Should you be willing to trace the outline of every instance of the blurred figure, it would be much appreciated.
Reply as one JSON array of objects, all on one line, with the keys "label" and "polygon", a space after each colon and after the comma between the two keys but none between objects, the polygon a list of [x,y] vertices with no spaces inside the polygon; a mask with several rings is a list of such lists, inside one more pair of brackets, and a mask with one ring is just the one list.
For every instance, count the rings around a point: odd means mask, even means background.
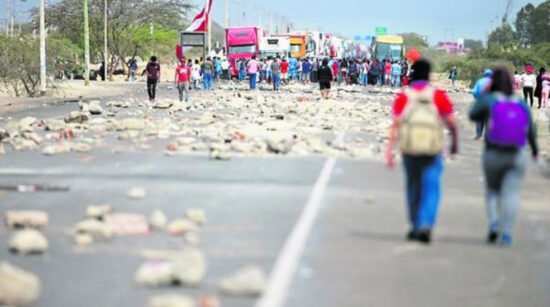
[{"label": "blurred figure", "polygon": [[138,67],[136,60],[132,60],[130,66],[130,79],[132,82],[136,81],[136,79]]},{"label": "blurred figure", "polygon": [[402,66],[397,62],[399,61],[394,61],[394,63],[391,68],[391,72],[392,80],[391,85],[393,86],[400,87],[401,85],[401,80]]},{"label": "blurred figure", "polygon": [[274,59],[271,65],[271,68],[273,80],[273,86],[275,91],[279,90],[280,85],[281,81],[281,66],[280,59],[277,57],[278,58]]},{"label": "blurred figure", "polygon": [[533,123],[530,112],[525,101],[514,95],[512,78],[506,69],[498,67],[493,74],[489,92],[478,99],[470,112],[470,119],[474,121],[490,122],[486,138],[483,159],[483,166],[486,180],[486,198],[489,226],[488,243],[494,243],[499,242],[504,245],[510,245],[512,241],[512,230],[519,206],[521,183],[525,173],[527,162],[527,152],[524,148],[529,141],[535,161],[538,155],[538,147],[536,137],[536,129]]},{"label": "blurred figure", "polygon": [[246,69],[246,63],[245,59],[240,59],[238,62],[238,69],[239,75],[238,73],[239,79],[239,81],[242,81],[246,79],[247,72]]},{"label": "blurred figure", "polygon": [[318,71],[318,75],[317,77],[319,81],[322,98],[327,99],[329,98],[331,86],[331,81],[334,79],[331,68],[328,65],[328,59],[324,58],[326,59],[323,59],[322,64]]},{"label": "blurred figure", "polygon": [[[484,71],[484,73],[483,77],[477,81],[476,82],[474,86],[473,92],[472,92],[475,99],[479,99],[483,93],[487,91],[489,86],[490,86],[492,74],[493,74],[492,70],[488,69]],[[484,122],[476,122],[476,135],[475,140],[480,140],[483,136],[483,135],[485,124]]]},{"label": "blurred figure", "polygon": [[292,57],[289,60],[289,80],[292,81],[296,80],[297,76],[297,71],[298,63],[296,58]]},{"label": "blurred figure", "polygon": [[286,60],[286,58],[283,58],[280,67],[281,65],[281,75],[282,81],[286,84],[288,84],[289,80],[288,79],[289,63]]},{"label": "blurred figure", "polygon": [[403,60],[402,64],[401,65],[402,69],[401,78],[402,83],[400,83],[404,86],[407,86],[408,84],[408,80],[409,66],[407,62],[407,60]]},{"label": "blurred figure", "polygon": [[229,75],[230,64],[227,58],[223,60],[221,64],[222,69],[223,79],[228,80],[230,80],[230,73]]},{"label": "blurred figure", "polygon": [[431,64],[422,58],[412,65],[411,86],[397,95],[393,107],[394,120],[390,132],[386,154],[386,160],[389,167],[394,167],[393,145],[398,140],[406,176],[406,196],[411,227],[406,239],[430,244],[432,228],[435,224],[440,198],[440,182],[443,169],[443,160],[442,153],[444,146],[444,123],[450,129],[452,137],[450,153],[454,155],[458,152],[458,144],[457,129],[453,113],[454,108],[446,92],[434,88],[429,84]]},{"label": "blurred figure", "polygon": [[542,77],[542,108],[547,108],[549,96],[550,96],[550,77],[546,72]]},{"label": "blurred figure", "polygon": [[318,82],[317,76],[319,67],[320,65],[319,61],[317,58],[313,60],[311,64],[311,82]]},{"label": "blurred figure", "polygon": [[536,78],[536,85],[534,95],[538,100],[538,107],[540,110],[541,106],[543,97],[542,94],[542,85],[543,81],[542,77],[546,74],[546,70],[543,66],[542,68],[540,68],[539,72]]},{"label": "blurred figure", "polygon": [[458,75],[457,67],[455,66],[453,66],[450,71],[449,76],[450,81],[451,79],[451,87],[454,89],[456,86],[456,82]]},{"label": "blurred figure", "polygon": [[216,57],[214,60],[215,72],[215,78],[218,82],[221,78],[222,74],[222,63],[221,59]]},{"label": "blurred figure", "polygon": [[177,67],[175,73],[175,78],[174,83],[178,90],[179,94],[179,99],[181,103],[184,98],[184,92],[185,94],[185,102],[188,102],[189,98],[189,81],[191,76],[191,72],[188,66],[185,58],[180,58],[180,66]]},{"label": "blurred figure", "polygon": [[518,71],[515,71],[514,76],[514,89],[515,91],[519,91],[521,88],[522,78]]},{"label": "blurred figure", "polygon": [[372,85],[376,85],[378,84],[378,80],[380,73],[380,66],[379,62],[375,59],[374,59],[370,66],[369,74],[370,74],[369,80]]},{"label": "blurred figure", "polygon": [[210,57],[207,57],[205,61],[204,61],[202,65],[203,85],[203,89],[207,91],[212,89],[212,83],[214,71],[215,69]]},{"label": "blurred figure", "polygon": [[311,68],[311,64],[307,58],[302,61],[301,69],[302,67],[302,83],[305,84],[309,84],[310,82]]},{"label": "blurred figure", "polygon": [[195,61],[191,68],[191,75],[193,83],[193,88],[194,90],[198,90],[199,88],[199,83],[201,79],[201,69],[199,64],[199,60],[195,60]]},{"label": "blurred figure", "polygon": [[390,59],[388,59],[385,64],[385,68],[384,66],[385,72],[384,70],[385,76],[385,80],[383,81],[385,85],[391,85],[392,78],[391,73],[392,65],[393,65]]},{"label": "blurred figure", "polygon": [[528,97],[530,100],[530,104],[531,108],[533,107],[534,103],[534,88],[536,85],[536,76],[533,75],[533,67],[529,65],[525,67],[525,72],[522,76],[522,82],[524,98],[527,102],[529,102]]},{"label": "blurred figure", "polygon": [[147,89],[150,102],[154,102],[156,94],[156,89],[157,85],[160,81],[161,77],[161,69],[160,65],[157,61],[157,56],[151,56],[149,61],[145,69],[142,73],[142,77],[146,72],[147,76]]},{"label": "blurred figure", "polygon": [[333,80],[334,81],[338,82],[339,81],[340,69],[340,65],[338,60],[334,60],[331,67],[332,70]]},{"label": "blurred figure", "polygon": [[255,90],[256,88],[256,81],[259,68],[259,64],[256,60],[256,56],[254,54],[251,59],[248,63],[247,66],[247,73],[249,78],[250,90]]}]

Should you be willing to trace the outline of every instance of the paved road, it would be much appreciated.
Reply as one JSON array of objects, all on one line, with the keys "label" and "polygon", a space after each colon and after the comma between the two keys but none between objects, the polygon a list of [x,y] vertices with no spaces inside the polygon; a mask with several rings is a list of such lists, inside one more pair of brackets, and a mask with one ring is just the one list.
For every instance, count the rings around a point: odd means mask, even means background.
[{"label": "paved road", "polygon": [[[238,158],[225,162],[211,161],[202,156],[166,157],[159,151],[112,154],[103,150],[94,150],[92,160],[82,162],[77,154],[47,157],[35,152],[8,154],[0,159],[0,184],[43,183],[69,186],[71,191],[52,193],[9,193],[0,197],[0,209],[39,209],[50,211],[51,222],[45,231],[52,247],[45,256],[18,257],[8,253],[5,242],[11,233],[0,227],[0,257],[38,274],[42,280],[44,289],[37,306],[145,306],[148,297],[161,293],[180,293],[195,296],[206,293],[217,293],[218,278],[243,265],[258,264],[270,273],[278,258],[282,268],[292,268],[292,262],[280,260],[281,254],[298,256],[296,270],[288,279],[288,298],[283,306],[295,307],[372,306],[550,306],[550,216],[548,184],[532,168],[525,184],[521,214],[517,226],[516,244],[510,248],[488,247],[484,242],[486,231],[479,157],[480,144],[469,140],[469,131],[464,131],[461,158],[448,164],[445,177],[445,193],[434,243],[428,247],[406,242],[403,236],[407,230],[401,170],[388,170],[378,161],[335,160],[333,165],[322,157],[290,158]],[[170,249],[184,246],[183,240],[160,234],[141,237],[120,237],[111,242],[97,244],[90,248],[77,248],[65,233],[70,226],[82,218],[86,206],[93,203],[112,203],[118,211],[148,214],[159,207],[172,217],[182,216],[188,207],[205,208],[209,221],[200,234],[209,265],[208,274],[203,285],[196,289],[142,289],[133,285],[133,274],[143,260],[139,253],[146,248]],[[40,117],[64,113],[75,106],[66,105],[14,114],[14,118],[29,114]],[[129,201],[124,192],[134,185],[146,187],[148,197],[139,201]],[[222,306],[255,306],[254,298],[222,298]],[[296,228],[304,237],[303,245],[284,244]],[[313,207],[311,231],[303,227]]]}]

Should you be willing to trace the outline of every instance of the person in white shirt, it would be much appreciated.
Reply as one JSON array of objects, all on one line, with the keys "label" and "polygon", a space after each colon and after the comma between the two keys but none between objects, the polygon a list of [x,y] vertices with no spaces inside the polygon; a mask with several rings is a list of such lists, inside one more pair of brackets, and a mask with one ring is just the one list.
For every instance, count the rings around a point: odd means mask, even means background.
[{"label": "person in white shirt", "polygon": [[530,105],[532,109],[534,102],[534,88],[536,85],[536,77],[533,73],[533,69],[531,66],[527,66],[525,70],[526,72],[522,75],[522,79],[524,98],[527,103],[529,97],[530,101]]},{"label": "person in white shirt", "polygon": [[195,63],[192,65],[191,70],[191,76],[193,83],[193,88],[194,90],[198,90],[199,89],[198,85],[201,79],[201,68],[198,60],[195,60]]},{"label": "person in white shirt", "polygon": [[517,72],[519,71],[515,71],[514,77],[514,89],[515,91],[519,91],[521,88],[522,80],[522,76]]},{"label": "person in white shirt", "polygon": [[229,76],[230,63],[229,62],[226,57],[226,59],[223,60],[221,65],[222,67],[222,71],[223,79],[228,80],[230,79]]},{"label": "person in white shirt", "polygon": [[272,71],[271,67],[273,63],[273,61],[271,57],[268,57],[268,58],[265,65],[265,69],[266,75],[265,74],[266,82],[269,84],[271,84],[272,80]]}]

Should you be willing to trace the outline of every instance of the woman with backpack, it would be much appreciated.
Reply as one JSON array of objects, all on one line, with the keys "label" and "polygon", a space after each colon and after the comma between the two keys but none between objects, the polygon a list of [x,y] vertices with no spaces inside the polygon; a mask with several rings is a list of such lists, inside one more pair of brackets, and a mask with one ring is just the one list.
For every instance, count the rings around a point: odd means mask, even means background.
[{"label": "woman with backpack", "polygon": [[526,170],[528,153],[525,147],[529,142],[533,158],[537,161],[538,153],[538,147],[536,137],[536,129],[533,123],[530,111],[525,100],[514,95],[513,78],[505,68],[497,68],[493,73],[489,90],[476,101],[470,113],[470,120],[489,122],[488,129],[486,134],[485,147],[482,159],[486,182],[486,201],[489,223],[488,243],[492,244],[498,242],[504,245],[510,245],[512,241],[512,230],[520,203],[520,188]]},{"label": "woman with backpack", "polygon": [[394,167],[393,145],[397,140],[402,154],[406,177],[406,196],[411,227],[406,239],[428,244],[431,240],[431,232],[435,222],[439,205],[441,176],[443,169],[444,129],[446,125],[451,132],[452,140],[450,151],[454,156],[458,151],[458,140],[456,122],[453,115],[454,107],[445,91],[436,89],[429,84],[431,68],[431,64],[427,60],[420,59],[412,65],[411,82],[410,87],[398,94],[393,105],[394,120],[390,132],[386,154],[386,160],[389,167]]}]

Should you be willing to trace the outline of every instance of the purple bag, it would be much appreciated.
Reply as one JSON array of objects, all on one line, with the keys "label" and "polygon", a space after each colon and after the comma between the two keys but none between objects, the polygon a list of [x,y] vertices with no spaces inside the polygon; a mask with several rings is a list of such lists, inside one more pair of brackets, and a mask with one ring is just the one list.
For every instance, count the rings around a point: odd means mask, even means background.
[{"label": "purple bag", "polygon": [[488,139],[490,143],[502,146],[510,146],[523,147],[527,144],[527,139],[530,122],[528,113],[520,102],[511,98],[504,98],[499,100],[493,105],[488,130]]}]

